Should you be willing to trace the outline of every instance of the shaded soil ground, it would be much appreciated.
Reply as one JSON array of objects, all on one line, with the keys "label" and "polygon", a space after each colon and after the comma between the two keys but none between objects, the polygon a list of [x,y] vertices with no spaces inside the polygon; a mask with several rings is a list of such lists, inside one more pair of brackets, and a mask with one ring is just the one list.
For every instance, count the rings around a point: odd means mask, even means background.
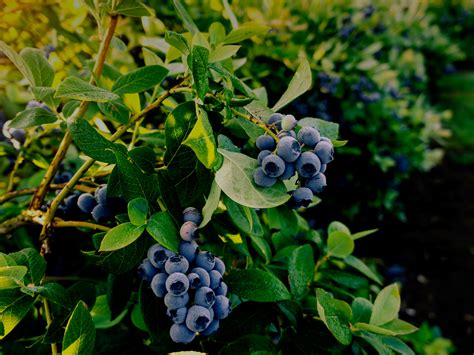
[{"label": "shaded soil ground", "polygon": [[397,223],[385,224],[377,236],[359,242],[357,248],[358,254],[381,258],[386,266],[399,265],[406,270],[401,276],[403,280],[402,293],[404,313],[401,317],[420,325],[423,320],[428,320],[430,324],[440,326],[444,336],[452,340],[460,353],[474,353],[474,167],[456,165],[448,161],[428,174],[416,176],[405,185],[402,195],[407,209],[408,224]]}]

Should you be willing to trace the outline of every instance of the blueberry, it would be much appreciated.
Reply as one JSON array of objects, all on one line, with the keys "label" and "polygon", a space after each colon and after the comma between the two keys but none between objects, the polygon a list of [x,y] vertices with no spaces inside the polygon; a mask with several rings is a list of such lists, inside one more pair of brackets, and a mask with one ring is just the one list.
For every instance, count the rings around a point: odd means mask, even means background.
[{"label": "blueberry", "polygon": [[214,313],[214,319],[216,319],[220,320],[226,318],[229,314],[231,309],[229,300],[226,296],[218,295],[220,296],[216,296],[216,299],[213,307]]},{"label": "blueberry", "polygon": [[226,267],[224,263],[219,257],[215,257],[215,263],[214,270],[218,271],[222,276],[224,275],[226,268]]},{"label": "blueberry", "polygon": [[296,118],[292,115],[291,114],[289,115],[285,115],[282,120],[281,126],[283,130],[288,131],[290,131],[294,129],[297,123],[297,122]]},{"label": "blueberry", "polygon": [[196,259],[196,266],[204,269],[208,271],[212,270],[214,268],[215,264],[215,257],[211,252],[205,251],[201,251],[197,254]]},{"label": "blueberry", "polygon": [[88,193],[84,193],[80,195],[78,199],[77,204],[80,210],[86,213],[91,213],[94,208],[97,204],[97,202],[92,194]]},{"label": "blueberry", "polygon": [[219,320],[213,320],[209,325],[201,334],[205,336],[209,336],[213,334],[218,330],[219,326]]},{"label": "blueberry", "polygon": [[221,296],[225,296],[227,295],[228,287],[225,282],[221,282],[221,285],[217,288],[214,291],[216,295],[216,296],[223,295]]},{"label": "blueberry", "polygon": [[158,273],[158,269],[155,268],[147,258],[145,259],[144,259],[142,263],[139,265],[138,270],[139,277],[143,280],[149,282],[151,282],[154,276]]},{"label": "blueberry", "polygon": [[170,257],[169,257],[167,261],[165,263],[165,270],[168,274],[179,273],[186,273],[189,267],[189,263],[187,259],[182,255],[174,255]]},{"label": "blueberry", "polygon": [[321,164],[320,173],[324,173],[326,171],[327,165],[328,164]]},{"label": "blueberry", "polygon": [[332,161],[333,159],[334,151],[332,143],[325,140],[321,140],[316,146],[314,150],[315,154],[320,158],[322,164],[326,164]]},{"label": "blueberry", "polygon": [[270,151],[274,150],[276,146],[276,142],[275,141],[271,136],[267,135],[260,135],[256,140],[256,145],[258,149],[263,150],[270,150]]},{"label": "blueberry", "polygon": [[173,322],[177,324],[181,324],[185,322],[188,309],[185,307],[180,307],[182,308],[174,309],[169,309],[167,310],[167,314]]},{"label": "blueberry", "polygon": [[197,225],[199,225],[200,224],[202,220],[202,216],[200,212],[196,208],[192,207],[187,207],[183,212],[183,222],[187,222],[189,221],[193,222]]},{"label": "blueberry", "polygon": [[167,291],[166,286],[166,282],[169,276],[165,273],[158,273],[152,278],[150,286],[153,292],[157,297],[162,298],[166,295]]},{"label": "blueberry", "polygon": [[269,150],[262,150],[258,155],[257,160],[258,166],[261,166],[262,164],[263,159],[268,156],[272,154],[273,153]]},{"label": "blueberry", "polygon": [[195,333],[188,329],[185,325],[181,324],[173,324],[170,329],[170,336],[173,341],[173,342],[187,344],[193,341],[195,337]]},{"label": "blueberry", "polygon": [[285,131],[283,130],[278,133],[278,138],[281,139],[281,138],[289,136],[289,137],[296,138],[297,136],[295,132],[296,131],[290,130],[292,131]]},{"label": "blueberry", "polygon": [[199,275],[193,272],[192,272],[187,275],[189,282],[189,284],[191,289],[196,289],[202,286],[201,283],[201,281]]},{"label": "blueberry", "polygon": [[216,297],[214,292],[211,288],[207,287],[200,287],[196,292],[195,294],[194,303],[201,306],[208,308],[213,306]]},{"label": "blueberry", "polygon": [[222,275],[219,271],[215,270],[211,270],[209,273],[210,279],[210,287],[213,289],[215,289],[219,287],[222,281]]},{"label": "blueberry", "polygon": [[214,311],[212,307],[208,307],[210,308],[206,308],[209,310],[210,314],[210,318],[211,320],[214,319]]},{"label": "blueberry", "polygon": [[292,192],[292,200],[295,206],[295,207],[299,207],[303,206],[306,207],[311,203],[313,198],[313,194],[311,190],[310,189],[305,187],[302,187],[297,189]]},{"label": "blueberry", "polygon": [[189,294],[187,293],[184,294],[179,296],[175,296],[170,293],[167,293],[164,298],[164,302],[166,306],[170,309],[176,309],[181,308],[186,306],[189,301]]},{"label": "blueberry", "polygon": [[314,128],[309,126],[305,126],[300,129],[297,136],[300,143],[311,148],[314,148],[316,144],[320,141],[320,134],[318,130]]},{"label": "blueberry", "polygon": [[197,305],[193,305],[188,311],[186,319],[186,325],[191,331],[198,332],[204,331],[211,322],[210,313],[207,308]]},{"label": "blueberry", "polygon": [[66,207],[68,211],[73,211],[77,208],[77,204],[78,196],[74,194],[67,197],[64,202]]},{"label": "blueberry", "polygon": [[285,163],[282,158],[276,155],[271,154],[273,155],[269,155],[263,159],[262,163],[262,167],[265,173],[268,177],[276,178],[282,175],[285,169]]},{"label": "blueberry", "polygon": [[287,180],[294,176],[296,171],[295,166],[293,163],[286,163],[285,165],[285,169],[283,173],[279,178],[282,180]]},{"label": "blueberry", "polygon": [[269,187],[273,186],[276,182],[277,180],[276,178],[268,177],[265,173],[262,167],[258,167],[255,171],[253,175],[254,182],[257,186],[264,187]]},{"label": "blueberry", "polygon": [[106,205],[108,204],[107,193],[107,185],[103,185],[95,190],[95,197],[99,204]]},{"label": "blueberry", "polygon": [[196,267],[191,270],[191,273],[194,273],[198,275],[200,280],[200,286],[204,286],[209,287],[210,285],[210,277],[208,271],[200,267]]},{"label": "blueberry", "polygon": [[321,165],[320,159],[312,151],[303,152],[296,162],[296,169],[301,177],[305,178],[309,178],[313,176],[319,172]]},{"label": "blueberry", "polygon": [[95,221],[101,223],[111,219],[112,218],[114,214],[113,210],[108,207],[101,204],[97,204],[93,209],[91,213],[92,216]]},{"label": "blueberry", "polygon": [[273,125],[271,124],[275,124],[278,129],[281,129],[281,122],[284,116],[283,114],[279,113],[274,113],[269,117],[268,124]]},{"label": "blueberry", "polygon": [[185,241],[191,242],[196,236],[197,232],[197,224],[191,221],[187,221],[181,226],[180,230],[180,234],[181,238]]},{"label": "blueberry", "polygon": [[301,153],[301,149],[300,145],[296,139],[292,137],[286,137],[282,138],[278,143],[277,148],[277,154],[286,162],[293,162],[297,160]]},{"label": "blueberry", "polygon": [[199,251],[199,247],[197,243],[194,241],[189,242],[183,241],[182,241],[179,246],[179,254],[183,255],[188,261],[190,264],[194,261],[196,256]]},{"label": "blueberry", "polygon": [[188,278],[184,273],[176,272],[171,274],[170,274],[168,278],[166,280],[166,290],[171,294],[175,296],[180,296],[184,294],[188,291],[189,287],[189,282]]},{"label": "blueberry", "polygon": [[322,192],[324,188],[327,184],[325,175],[322,173],[318,173],[310,179],[308,179],[305,183],[305,187],[309,188],[314,194],[316,194]]},{"label": "blueberry", "polygon": [[170,256],[174,255],[172,252],[158,244],[154,244],[148,249],[147,256],[150,261],[156,268],[160,268],[160,269],[164,268],[165,263]]},{"label": "blueberry", "polygon": [[323,141],[325,141],[332,144],[331,140],[329,138],[325,137],[322,137],[322,135],[320,140]]}]

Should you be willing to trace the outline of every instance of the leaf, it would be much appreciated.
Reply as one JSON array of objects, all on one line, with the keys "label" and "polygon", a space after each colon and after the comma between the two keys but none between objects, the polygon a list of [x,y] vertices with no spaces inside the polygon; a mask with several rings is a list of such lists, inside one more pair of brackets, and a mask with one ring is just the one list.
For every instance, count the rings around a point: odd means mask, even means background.
[{"label": "leaf", "polygon": [[27,295],[15,298],[13,303],[9,304],[2,312],[0,315],[0,340],[7,336],[20,322],[26,315],[31,308],[35,300],[34,298]]},{"label": "leaf", "polygon": [[123,0],[114,8],[114,13],[132,17],[150,16],[154,14],[148,10],[149,9],[139,1],[135,0]]},{"label": "leaf", "polygon": [[236,152],[238,153],[240,152],[240,148],[235,145],[232,141],[231,139],[224,135],[220,134],[217,136],[218,146],[219,148],[227,150],[232,152]]},{"label": "leaf", "polygon": [[37,101],[39,101],[43,102],[47,105],[52,108],[57,108],[58,104],[59,106],[60,101],[59,99],[55,99],[54,96],[56,89],[49,87],[45,87],[37,86],[31,88],[34,95]]},{"label": "leaf", "polygon": [[363,330],[368,331],[372,333],[391,336],[396,335],[394,332],[385,329],[378,326],[373,325],[359,322],[354,324],[354,327],[359,330]]},{"label": "leaf", "polygon": [[302,57],[301,62],[297,69],[297,70],[289,84],[287,89],[278,101],[271,109],[276,112],[310,89],[312,82],[312,74],[310,65],[306,57]]},{"label": "leaf", "polygon": [[410,334],[418,330],[418,328],[411,324],[407,322],[400,319],[393,319],[393,320],[389,322],[382,325],[380,326],[383,328],[391,331],[397,335],[403,335]]},{"label": "leaf", "polygon": [[221,194],[221,190],[215,180],[213,180],[209,194],[205,204],[202,210],[202,216],[203,218],[199,228],[205,227],[210,221],[214,212],[217,208],[219,203]]},{"label": "leaf", "polygon": [[212,69],[222,76],[222,77],[230,80],[234,88],[240,91],[240,92],[248,97],[254,97],[255,95],[252,91],[245,83],[232,73],[220,63],[211,63],[213,64],[209,64],[209,68]]},{"label": "leaf", "polygon": [[351,309],[349,305],[343,301],[335,300],[332,295],[322,289],[318,288],[316,291],[317,295],[317,310],[323,322],[338,341],[345,345],[349,345],[352,340],[352,334],[350,328],[349,322],[351,318]]},{"label": "leaf", "polygon": [[157,159],[156,154],[152,148],[143,146],[134,148],[127,153],[132,159],[139,167],[142,171],[149,174],[153,174],[155,171],[155,167]]},{"label": "leaf", "polygon": [[263,355],[276,354],[275,347],[270,337],[256,334],[249,334],[245,335],[221,348],[219,354],[242,354]]},{"label": "leaf", "polygon": [[356,297],[353,301],[351,306],[352,310],[352,323],[356,323],[360,322],[367,323],[371,320],[370,319],[372,312],[373,304],[368,300],[364,298],[360,297]]},{"label": "leaf", "polygon": [[120,323],[127,313],[128,309],[126,308],[114,319],[112,319],[111,311],[108,304],[106,295],[99,295],[90,313],[94,325],[96,329],[105,329],[110,328]]},{"label": "leaf", "polygon": [[49,111],[42,108],[34,108],[32,109],[28,109],[19,113],[15,118],[10,121],[9,127],[16,128],[28,128],[50,123],[53,123],[57,121],[57,117]]},{"label": "leaf", "polygon": [[116,151],[123,151],[125,147],[111,142],[104,137],[83,118],[78,116],[77,118],[68,120],[68,128],[76,145],[87,155],[93,159],[111,164],[116,163],[116,157],[114,153]]},{"label": "leaf", "polygon": [[123,124],[128,123],[130,115],[130,109],[120,100],[111,101],[102,103],[97,103],[100,110],[104,115],[107,118]]},{"label": "leaf", "polygon": [[209,41],[212,47],[219,45],[224,39],[226,35],[226,31],[224,26],[219,22],[213,22],[210,26],[208,31],[209,35]]},{"label": "leaf", "polygon": [[203,46],[194,45],[191,54],[188,58],[188,63],[192,71],[194,82],[195,88],[200,99],[203,100],[208,90],[208,66],[209,50]]},{"label": "leaf", "polygon": [[371,229],[373,230],[368,230],[359,232],[351,235],[351,238],[354,240],[356,240],[364,237],[374,233],[378,231],[378,229]]},{"label": "leaf", "polygon": [[327,231],[328,235],[332,233],[332,232],[339,231],[343,232],[349,235],[351,235],[351,232],[349,228],[341,222],[337,221],[332,221],[328,226]]},{"label": "leaf", "polygon": [[13,279],[17,281],[18,282],[22,282],[28,270],[27,267],[23,266],[6,266],[4,267],[0,267],[0,277],[8,277]]},{"label": "leaf", "polygon": [[165,41],[177,49],[185,55],[188,55],[190,52],[189,44],[185,37],[183,35],[176,32],[170,31],[166,31],[165,34]]},{"label": "leaf", "polygon": [[26,248],[16,252],[8,255],[15,261],[17,265],[25,265],[28,269],[27,279],[24,280],[27,285],[28,283],[39,284],[45,273],[46,269],[46,262],[35,249],[31,248]]},{"label": "leaf", "polygon": [[24,48],[20,53],[20,55],[23,59],[26,64],[29,68],[33,76],[34,80],[34,86],[49,87],[52,85],[54,78],[55,73],[53,67],[49,63],[45,57],[43,50],[32,48]]},{"label": "leaf", "polygon": [[165,212],[158,212],[151,216],[148,222],[147,231],[159,244],[168,249],[175,252],[178,252],[179,245],[180,241],[179,232],[174,222],[169,213]]},{"label": "leaf", "polygon": [[243,298],[258,302],[273,302],[290,299],[291,296],[284,284],[275,276],[271,272],[255,269],[249,269],[245,270],[239,270],[233,271],[228,275],[226,275],[226,282],[231,292]]},{"label": "leaf", "polygon": [[199,32],[199,30],[189,14],[186,9],[184,5],[182,0],[173,0],[173,4],[175,8],[176,12],[178,16],[183,22],[185,28],[192,34]]},{"label": "leaf", "polygon": [[119,96],[106,90],[102,89],[91,84],[85,81],[75,77],[69,77],[61,82],[57,89],[54,98],[63,98],[74,99],[84,101],[105,102],[119,99]]},{"label": "leaf", "polygon": [[236,29],[233,30],[224,38],[223,43],[226,44],[230,44],[242,42],[244,40],[253,37],[253,36],[263,34],[269,31],[270,27],[263,25],[258,24],[254,24],[248,23],[250,24],[245,24]]},{"label": "leaf", "polygon": [[36,86],[35,78],[28,65],[22,57],[3,41],[0,41],[0,51],[4,53],[4,54],[16,67],[21,73],[29,82],[32,86]]},{"label": "leaf", "polygon": [[235,202],[231,199],[225,195],[223,197],[223,201],[227,209],[227,213],[234,225],[238,228],[243,232],[247,234],[251,234],[253,229],[253,220],[250,208],[241,205]]},{"label": "leaf", "polygon": [[325,121],[317,118],[307,117],[298,121],[298,126],[302,127],[309,126],[316,128],[320,131],[321,136],[326,137],[332,140],[336,140],[338,136],[339,126],[337,123]]},{"label": "leaf", "polygon": [[209,169],[216,165],[218,161],[217,149],[212,127],[208,119],[206,111],[196,105],[197,117],[197,121],[189,135],[183,142],[183,144],[190,147],[195,153],[200,162],[207,168]]},{"label": "leaf", "polygon": [[111,319],[115,319],[125,310],[128,303],[132,294],[133,284],[135,272],[127,272],[119,275],[115,274],[109,274],[107,280],[107,302],[109,306]]},{"label": "leaf", "polygon": [[253,179],[253,174],[257,167],[257,161],[243,154],[229,151],[219,148],[218,152],[223,155],[224,161],[221,167],[217,172],[215,176],[215,180],[224,193],[233,200],[238,203],[245,206],[255,208],[269,208],[278,206],[284,204],[289,198],[284,185],[280,180],[271,187],[259,187],[254,184]]},{"label": "leaf", "polygon": [[266,264],[270,263],[272,257],[272,253],[271,248],[267,241],[263,238],[252,234],[248,234],[252,245],[259,255],[264,259],[265,263]]},{"label": "leaf", "polygon": [[415,353],[406,343],[401,340],[397,338],[393,337],[381,336],[383,337],[380,337],[383,343],[390,348],[401,354],[406,355],[415,355]]},{"label": "leaf", "polygon": [[112,91],[116,94],[121,95],[127,93],[138,93],[152,88],[160,83],[166,77],[169,72],[169,70],[159,65],[150,65],[132,71],[119,77],[112,87]]},{"label": "leaf", "polygon": [[71,309],[75,306],[71,301],[71,296],[67,290],[64,287],[57,283],[46,283],[46,284],[34,288],[34,291],[40,294],[41,296],[58,305],[66,308]]},{"label": "leaf", "polygon": [[76,306],[67,324],[62,344],[62,355],[77,354],[92,354],[93,352],[95,340],[95,328],[90,314],[82,301],[79,301]]},{"label": "leaf", "polygon": [[217,47],[209,53],[209,63],[219,62],[229,58],[236,54],[241,47],[242,46],[232,45],[222,45]]},{"label": "leaf", "polygon": [[12,257],[7,254],[0,252],[0,267],[11,266],[16,266],[16,262],[15,261]]},{"label": "leaf", "polygon": [[15,278],[8,276],[0,276],[0,290],[15,289],[19,288],[21,285]]},{"label": "leaf", "polygon": [[145,229],[145,225],[136,226],[131,223],[123,223],[113,228],[107,232],[101,243],[99,251],[112,251],[123,248],[127,246],[132,243],[139,238]]},{"label": "leaf", "polygon": [[92,252],[93,257],[96,261],[97,265],[102,267],[107,273],[121,274],[137,267],[137,265],[143,258],[143,256],[146,252],[148,245],[147,238],[138,238],[137,240],[126,247],[112,252],[103,253],[99,256],[94,255],[96,252]]},{"label": "leaf", "polygon": [[375,325],[382,325],[391,321],[397,317],[400,309],[400,297],[398,285],[394,284],[384,288],[377,296],[375,300],[372,314],[370,320],[370,324]]},{"label": "leaf", "polygon": [[136,226],[141,226],[147,223],[147,215],[149,208],[148,201],[144,198],[139,197],[132,200],[128,203],[128,215],[131,223]]},{"label": "leaf", "polygon": [[350,255],[354,249],[354,242],[351,237],[347,234],[341,231],[336,231],[331,233],[330,233],[328,238],[327,245],[328,247],[327,252],[328,256],[331,256],[343,258]]},{"label": "leaf", "polygon": [[380,285],[382,285],[382,281],[380,279],[364,262],[352,255],[350,255],[345,258],[344,257],[344,262],[350,266],[356,269],[370,279],[374,281]]},{"label": "leaf", "polygon": [[294,299],[299,302],[305,297],[314,278],[314,273],[315,265],[312,247],[308,244],[296,248],[292,253],[288,265],[288,275],[291,293]]}]

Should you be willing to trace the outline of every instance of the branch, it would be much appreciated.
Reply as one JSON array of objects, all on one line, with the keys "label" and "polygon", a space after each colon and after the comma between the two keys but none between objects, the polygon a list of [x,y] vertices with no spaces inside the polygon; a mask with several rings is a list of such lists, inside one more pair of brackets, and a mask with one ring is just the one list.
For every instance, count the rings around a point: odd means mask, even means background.
[{"label": "branch", "polygon": [[[24,189],[13,191],[6,193],[5,194],[0,196],[0,204],[2,204],[11,199],[22,196],[33,194],[37,191],[37,188],[27,188],[25,189]],[[74,189],[83,192],[88,192],[90,193],[94,191],[96,187],[91,187],[83,185],[76,185]],[[49,189],[54,190],[59,190],[63,188],[66,184],[67,183],[62,183],[60,184],[53,184],[49,185]]]},{"label": "branch", "polygon": [[31,224],[32,220],[33,219],[29,216],[25,215],[20,215],[7,220],[0,224],[0,235],[7,235],[9,234],[16,229],[21,227],[25,225]]},{"label": "branch", "polygon": [[251,115],[247,115],[233,108],[232,107],[232,112],[236,115],[245,119],[251,122],[264,129],[267,133],[269,135],[278,143],[279,139],[277,135],[269,128],[270,127],[258,118]]},{"label": "branch", "polygon": [[66,221],[57,219],[56,218],[52,224],[52,226],[55,228],[73,227],[78,228],[87,228],[97,230],[108,232],[111,228],[102,225],[84,221]]}]

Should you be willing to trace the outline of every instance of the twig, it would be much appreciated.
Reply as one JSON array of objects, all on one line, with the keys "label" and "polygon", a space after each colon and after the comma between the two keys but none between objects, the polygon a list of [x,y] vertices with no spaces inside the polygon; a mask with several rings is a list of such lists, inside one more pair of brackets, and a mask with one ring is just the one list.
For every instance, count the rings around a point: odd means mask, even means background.
[{"label": "twig", "polygon": [[278,143],[279,139],[277,135],[269,128],[270,127],[258,118],[251,115],[248,115],[241,112],[233,108],[232,107],[232,112],[236,115],[245,119],[255,124],[264,129],[267,133],[269,135]]},{"label": "twig", "polygon": [[23,146],[15,160],[15,162],[11,172],[9,178],[7,189],[6,191],[8,192],[12,191],[12,190],[14,186],[14,178],[23,158],[24,153]]},{"label": "twig", "polygon": [[[0,204],[2,204],[11,199],[22,196],[33,194],[37,191],[37,188],[27,188],[25,189],[24,189],[13,191],[6,193],[5,194],[0,196]],[[76,185],[74,189],[83,192],[93,192],[95,189],[95,187],[91,187],[83,185]],[[66,184],[67,183],[64,183],[60,184],[51,184],[48,189],[55,190],[63,189]]]},{"label": "twig", "polygon": [[[48,302],[46,298],[43,298],[43,303],[46,320],[48,327],[52,322],[52,320]],[[52,355],[57,355],[58,353],[57,343],[51,343],[51,349]]]},{"label": "twig", "polygon": [[20,215],[7,220],[0,224],[0,235],[7,235],[11,233],[12,231],[25,225],[27,225],[31,223],[32,219],[30,216],[24,215]]},{"label": "twig", "polygon": [[104,231],[106,232],[110,230],[111,228],[102,225],[89,222],[81,221],[71,221],[57,220],[55,219],[52,225],[55,228],[69,227],[82,228],[87,228],[91,229]]}]

